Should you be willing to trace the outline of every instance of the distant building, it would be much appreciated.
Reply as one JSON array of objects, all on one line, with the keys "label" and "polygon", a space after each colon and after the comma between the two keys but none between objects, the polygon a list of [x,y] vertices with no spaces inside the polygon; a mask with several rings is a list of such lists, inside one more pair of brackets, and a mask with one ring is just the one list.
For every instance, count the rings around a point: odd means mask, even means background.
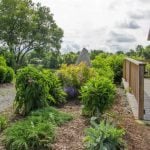
[{"label": "distant building", "polygon": [[83,48],[83,49],[80,53],[80,54],[77,59],[76,64],[81,64],[79,63],[83,62],[89,66],[91,66],[91,63],[89,54],[87,49]]},{"label": "distant building", "polygon": [[149,42],[150,40],[150,31],[149,29],[148,40]]}]

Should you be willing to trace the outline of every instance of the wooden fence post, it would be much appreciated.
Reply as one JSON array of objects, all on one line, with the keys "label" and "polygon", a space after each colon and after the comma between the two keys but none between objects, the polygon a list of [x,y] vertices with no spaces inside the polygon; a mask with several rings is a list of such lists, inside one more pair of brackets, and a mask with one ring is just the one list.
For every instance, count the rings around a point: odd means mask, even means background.
[{"label": "wooden fence post", "polygon": [[145,65],[141,64],[139,66],[139,80],[138,87],[139,85],[138,97],[139,95],[138,102],[138,117],[139,119],[143,119],[144,113],[144,66]]}]

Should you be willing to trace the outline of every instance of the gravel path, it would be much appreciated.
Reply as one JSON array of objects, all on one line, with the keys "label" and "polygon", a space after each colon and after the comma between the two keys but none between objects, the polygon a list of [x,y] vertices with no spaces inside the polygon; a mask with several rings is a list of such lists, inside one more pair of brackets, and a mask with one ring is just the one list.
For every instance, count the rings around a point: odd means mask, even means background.
[{"label": "gravel path", "polygon": [[11,84],[7,84],[5,85],[1,85],[0,88],[0,112],[6,111],[5,110],[13,105],[13,102],[15,97],[16,91],[15,90],[15,86]]}]

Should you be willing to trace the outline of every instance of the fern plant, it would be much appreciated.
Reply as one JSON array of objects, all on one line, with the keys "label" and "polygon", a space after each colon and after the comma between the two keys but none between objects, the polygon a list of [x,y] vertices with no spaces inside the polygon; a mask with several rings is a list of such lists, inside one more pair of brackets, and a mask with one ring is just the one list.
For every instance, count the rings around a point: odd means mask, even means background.
[{"label": "fern plant", "polygon": [[89,150],[120,150],[123,145],[123,140],[122,138],[125,133],[123,129],[118,129],[113,126],[114,125],[107,123],[109,122],[101,121],[100,124],[92,123],[93,127],[86,129],[86,136],[84,140],[86,149]]},{"label": "fern plant", "polygon": [[0,132],[4,129],[6,128],[8,121],[6,117],[4,116],[0,116]]}]

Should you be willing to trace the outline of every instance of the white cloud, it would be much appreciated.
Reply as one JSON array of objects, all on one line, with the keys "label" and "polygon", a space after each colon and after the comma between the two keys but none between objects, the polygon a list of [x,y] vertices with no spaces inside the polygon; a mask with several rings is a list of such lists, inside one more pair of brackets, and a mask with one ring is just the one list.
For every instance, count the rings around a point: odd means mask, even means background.
[{"label": "white cloud", "polygon": [[[79,48],[86,47],[92,49],[99,49],[110,50],[115,51],[119,49],[127,50],[128,49],[133,48],[138,44],[145,44],[149,43],[146,40],[148,32],[150,25],[150,0],[133,0],[135,1],[127,0],[69,0],[34,0],[35,2],[39,2],[46,6],[50,7],[51,10],[57,23],[64,31],[64,41],[62,50],[65,50],[65,45],[68,49],[75,48]],[[119,35],[127,41],[122,43],[122,40],[117,40],[119,34],[111,36],[111,33],[120,33]],[[118,28],[117,23],[121,23]],[[124,22],[124,27],[123,25]]]}]

